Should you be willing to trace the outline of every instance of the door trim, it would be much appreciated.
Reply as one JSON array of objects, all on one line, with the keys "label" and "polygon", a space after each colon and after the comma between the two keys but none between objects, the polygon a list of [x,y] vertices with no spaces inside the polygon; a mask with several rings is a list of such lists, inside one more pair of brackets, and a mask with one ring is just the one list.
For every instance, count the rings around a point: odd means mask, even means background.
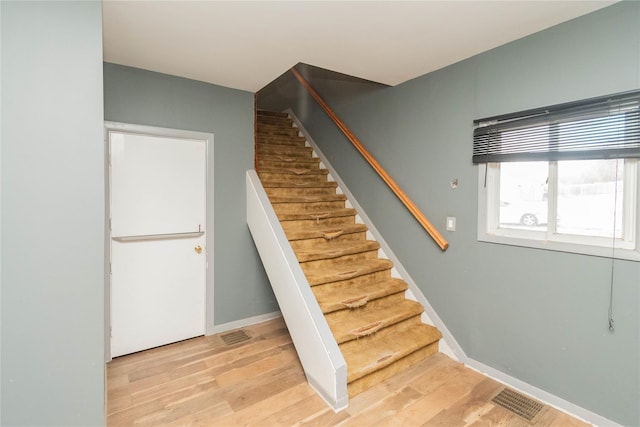
[{"label": "door trim", "polygon": [[105,291],[105,362],[111,361],[111,300],[110,296],[111,282],[110,266],[111,258],[110,203],[110,178],[109,133],[112,131],[161,137],[201,140],[205,142],[206,163],[205,174],[206,179],[205,188],[206,197],[205,206],[206,253],[205,306],[205,323],[204,327],[205,335],[215,334],[214,313],[214,263],[209,261],[214,260],[214,175],[213,171],[214,161],[214,134],[210,133],[135,124],[109,121],[104,121],[105,165],[105,281],[104,285]]}]

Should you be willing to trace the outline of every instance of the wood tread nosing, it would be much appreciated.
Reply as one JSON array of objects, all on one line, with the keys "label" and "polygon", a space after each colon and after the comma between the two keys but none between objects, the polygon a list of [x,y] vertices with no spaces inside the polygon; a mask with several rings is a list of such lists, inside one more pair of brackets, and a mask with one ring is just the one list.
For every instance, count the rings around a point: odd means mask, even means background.
[{"label": "wood tread nosing", "polygon": [[334,227],[309,227],[303,230],[299,230],[294,228],[285,222],[282,225],[289,241],[302,240],[317,239],[319,238],[328,241],[332,240],[340,236],[355,233],[363,233],[368,230],[366,226],[362,224],[356,224],[342,225]]},{"label": "wood tread nosing", "polygon": [[403,280],[395,278],[383,279],[385,280],[363,282],[347,285],[335,282],[319,286],[315,286],[311,288],[324,314],[347,308],[357,307],[360,304],[364,303],[364,305],[381,298],[396,294],[403,294],[408,289],[408,285]]},{"label": "wood tread nosing", "polygon": [[288,114],[283,112],[277,112],[269,110],[259,109],[258,108],[256,112],[257,116],[264,116],[283,117],[288,117]]},{"label": "wood tread nosing", "polygon": [[348,310],[341,310],[328,313],[325,317],[339,344],[369,336],[373,337],[375,333],[382,329],[413,317],[417,317],[418,322],[421,314],[424,310],[420,304],[414,301],[404,299],[400,302],[391,301],[391,303],[384,302],[376,306],[369,304],[362,307]]},{"label": "wood tread nosing", "polygon": [[339,258],[347,255],[370,251],[376,251],[380,248],[380,244],[375,241],[366,240],[361,242],[337,242],[330,247],[307,249],[303,249],[296,251],[296,255],[300,263],[313,261]]},{"label": "wood tread nosing", "polygon": [[403,330],[396,330],[389,334],[373,335],[366,346],[359,345],[358,340],[352,340],[340,346],[348,368],[348,384],[412,353],[417,350],[438,341],[442,336],[440,332],[431,325],[419,324]]}]

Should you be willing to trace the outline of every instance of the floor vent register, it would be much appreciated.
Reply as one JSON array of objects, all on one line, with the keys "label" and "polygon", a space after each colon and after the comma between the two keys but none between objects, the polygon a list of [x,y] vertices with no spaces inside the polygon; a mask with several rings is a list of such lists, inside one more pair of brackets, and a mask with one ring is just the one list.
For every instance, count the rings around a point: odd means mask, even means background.
[{"label": "floor vent register", "polygon": [[227,346],[233,345],[245,342],[250,340],[250,338],[244,330],[240,329],[232,332],[221,335],[221,338]]},{"label": "floor vent register", "polygon": [[534,422],[543,413],[546,406],[522,394],[510,389],[505,388],[492,399],[492,402],[512,412],[522,418],[530,422]]}]

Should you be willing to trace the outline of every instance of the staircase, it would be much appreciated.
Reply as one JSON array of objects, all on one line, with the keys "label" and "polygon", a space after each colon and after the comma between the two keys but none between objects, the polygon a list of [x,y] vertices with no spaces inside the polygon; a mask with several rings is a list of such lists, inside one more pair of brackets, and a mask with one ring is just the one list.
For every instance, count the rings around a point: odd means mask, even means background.
[{"label": "staircase", "polygon": [[435,328],[421,322],[422,306],[416,302],[405,298],[407,283],[391,276],[392,262],[378,257],[379,243],[367,239],[367,226],[356,223],[356,210],[346,207],[346,196],[338,192],[336,182],[328,181],[328,171],[320,167],[320,160],[312,155],[312,149],[286,114],[258,110],[257,124],[256,170],[287,237],[347,364],[347,391],[351,397],[437,352],[441,333]]}]

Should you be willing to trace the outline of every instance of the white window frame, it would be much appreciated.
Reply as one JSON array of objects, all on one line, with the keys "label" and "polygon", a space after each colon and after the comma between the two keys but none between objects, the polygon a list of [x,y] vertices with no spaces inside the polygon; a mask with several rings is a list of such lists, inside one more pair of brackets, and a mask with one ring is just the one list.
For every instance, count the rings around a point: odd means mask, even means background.
[{"label": "white window frame", "polygon": [[557,173],[557,162],[549,161],[549,172],[550,178],[548,198],[548,215],[549,221],[546,231],[538,231],[499,227],[500,185],[500,163],[478,164],[478,241],[557,251],[636,261],[640,261],[640,176],[638,172],[640,159],[626,159],[623,179],[624,191],[623,210],[623,235],[621,239],[564,234],[558,234],[555,229],[556,207],[556,185],[552,185]]}]

